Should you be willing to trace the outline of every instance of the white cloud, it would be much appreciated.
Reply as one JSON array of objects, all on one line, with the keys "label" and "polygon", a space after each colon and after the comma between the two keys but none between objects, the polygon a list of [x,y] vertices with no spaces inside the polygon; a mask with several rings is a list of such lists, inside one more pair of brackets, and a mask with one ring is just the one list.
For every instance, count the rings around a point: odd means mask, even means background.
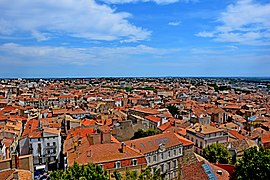
[{"label": "white cloud", "polygon": [[142,55],[146,56],[149,55],[153,57],[158,56],[164,57],[173,53],[179,52],[179,49],[169,49],[155,48],[143,45],[133,46],[126,46],[113,48],[111,47],[100,47],[78,48],[67,47],[37,46],[25,46],[13,43],[7,43],[0,46],[0,63],[6,63],[24,65],[34,65],[45,64],[49,65],[58,64],[75,64],[80,65],[95,64],[106,63],[110,61],[123,60],[129,60],[133,59],[137,55]]},{"label": "white cloud", "polygon": [[173,22],[169,22],[168,25],[173,26],[179,26],[181,22],[179,21],[175,21]]},{"label": "white cloud", "polygon": [[93,0],[58,0],[57,2],[53,0],[36,0],[34,1],[30,0],[16,1],[16,3],[12,3],[8,0],[0,0],[0,7],[1,14],[0,23],[0,35],[7,35],[20,34],[18,33],[31,35],[40,41],[48,39],[50,33],[65,34],[69,36],[84,38],[92,40],[120,40],[135,41],[148,39],[151,34],[151,32],[141,27],[137,27],[127,20],[133,16],[131,14],[124,12],[118,12],[107,5],[98,4]]},{"label": "white cloud", "polygon": [[192,2],[196,2],[199,0],[100,0],[102,1],[109,4],[118,4],[131,3],[146,2],[153,2],[157,4],[170,4],[178,2],[186,2],[184,3]]},{"label": "white cloud", "polygon": [[200,32],[194,35],[201,37],[214,37],[214,33],[210,32],[209,32],[204,31]]},{"label": "white cloud", "polygon": [[270,3],[264,4],[256,2],[253,0],[238,0],[237,2],[228,6],[224,12],[222,12],[217,20],[221,25],[215,27],[215,30],[211,32],[200,32],[196,34],[197,36],[214,38],[214,40],[222,42],[235,42],[243,44],[252,45],[270,45],[270,36],[269,38],[270,30]]}]

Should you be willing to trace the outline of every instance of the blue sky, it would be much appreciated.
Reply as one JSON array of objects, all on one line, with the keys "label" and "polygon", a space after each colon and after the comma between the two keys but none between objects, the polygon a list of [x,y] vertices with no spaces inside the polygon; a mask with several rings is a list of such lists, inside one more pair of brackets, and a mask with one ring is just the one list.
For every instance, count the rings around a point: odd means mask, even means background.
[{"label": "blue sky", "polygon": [[1,13],[0,20],[0,77],[80,77],[121,76],[263,76],[270,76],[270,0],[264,0],[56,0],[22,0],[12,3],[8,0],[0,0],[0,9]]}]

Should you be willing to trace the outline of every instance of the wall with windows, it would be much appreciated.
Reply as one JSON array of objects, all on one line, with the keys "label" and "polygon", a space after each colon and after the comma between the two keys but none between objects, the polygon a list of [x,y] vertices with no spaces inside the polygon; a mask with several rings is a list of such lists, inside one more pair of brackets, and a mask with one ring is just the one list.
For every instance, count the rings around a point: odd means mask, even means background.
[{"label": "wall with windows", "polygon": [[147,161],[147,165],[152,167],[160,169],[162,174],[165,174],[165,178],[169,179],[176,178],[177,178],[178,172],[178,160],[182,155],[183,157],[183,147],[182,145],[178,145],[178,146],[171,147],[163,149],[160,149],[156,151],[149,153],[145,155]]},{"label": "wall with windows", "polygon": [[210,145],[214,143],[224,143],[228,141],[228,135],[226,135],[222,132],[219,132],[206,134],[203,136],[198,136],[192,133],[187,132],[187,134],[186,138],[194,142],[194,152],[201,155],[203,154],[203,148],[204,148],[208,145]]}]

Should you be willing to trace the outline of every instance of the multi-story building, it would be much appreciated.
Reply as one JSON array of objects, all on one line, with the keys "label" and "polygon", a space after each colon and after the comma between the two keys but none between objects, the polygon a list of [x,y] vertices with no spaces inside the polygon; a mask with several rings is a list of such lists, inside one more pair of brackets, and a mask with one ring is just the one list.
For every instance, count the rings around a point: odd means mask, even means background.
[{"label": "multi-story building", "polygon": [[214,143],[223,143],[228,142],[228,135],[225,131],[224,129],[220,129],[207,124],[201,125],[197,123],[192,127],[187,129],[186,132],[186,138],[190,140],[195,143],[194,148],[195,152],[202,155],[203,153],[203,148],[204,148],[208,145],[210,145]]},{"label": "multi-story building", "polygon": [[45,169],[50,170],[58,168],[60,163],[61,142],[60,129],[55,128],[51,128],[45,127],[43,128],[38,125],[38,120],[34,119],[30,120],[29,120],[23,133],[21,138],[19,140],[19,151],[20,155],[24,155],[31,154],[33,155],[33,162],[35,170],[41,169]]},{"label": "multi-story building", "polygon": [[108,171],[110,176],[116,170],[125,175],[125,171],[136,171],[139,175],[142,169],[146,167],[147,163],[144,155],[133,148],[126,145],[125,143],[121,143],[112,137],[110,133],[101,131],[91,132],[90,134],[82,133],[76,134],[75,131],[71,131],[72,136],[68,136],[64,143],[64,153],[66,157],[65,160],[65,167],[72,166],[76,162],[80,165],[86,165],[89,163],[93,163],[101,166],[103,169]]},{"label": "multi-story building", "polygon": [[124,142],[129,146],[139,150],[144,155],[147,160],[147,165],[151,167],[160,169],[163,176],[168,179],[177,179],[178,175],[178,167],[180,159],[184,154],[184,150],[193,149],[193,142],[190,141],[172,132],[167,132],[160,134],[156,135],[138,139],[128,141]]}]

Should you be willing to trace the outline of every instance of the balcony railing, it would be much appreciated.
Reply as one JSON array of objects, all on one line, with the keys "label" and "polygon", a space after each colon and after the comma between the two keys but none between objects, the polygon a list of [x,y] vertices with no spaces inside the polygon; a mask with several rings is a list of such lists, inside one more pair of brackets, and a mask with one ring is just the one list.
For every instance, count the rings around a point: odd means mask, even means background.
[{"label": "balcony railing", "polygon": [[50,145],[52,146],[46,146],[45,149],[53,149],[57,147],[54,145]]}]

